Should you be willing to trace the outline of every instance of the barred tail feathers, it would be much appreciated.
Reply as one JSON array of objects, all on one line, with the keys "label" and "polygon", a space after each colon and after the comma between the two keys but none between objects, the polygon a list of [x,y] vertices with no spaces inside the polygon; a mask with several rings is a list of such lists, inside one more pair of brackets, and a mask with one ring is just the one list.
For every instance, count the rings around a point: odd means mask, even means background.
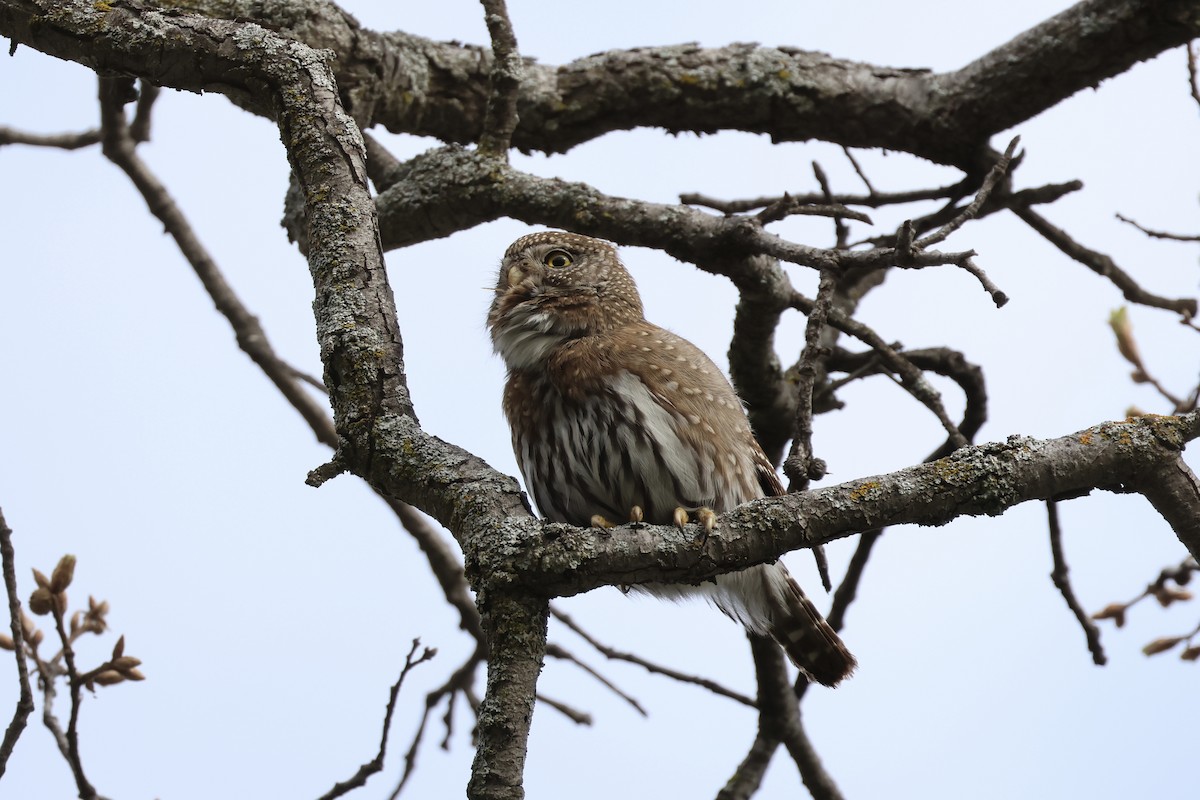
[{"label": "barred tail feathers", "polygon": [[790,661],[810,678],[826,686],[835,686],[853,673],[858,663],[840,638],[782,564],[764,565],[764,586],[770,610],[767,634],[784,649]]}]

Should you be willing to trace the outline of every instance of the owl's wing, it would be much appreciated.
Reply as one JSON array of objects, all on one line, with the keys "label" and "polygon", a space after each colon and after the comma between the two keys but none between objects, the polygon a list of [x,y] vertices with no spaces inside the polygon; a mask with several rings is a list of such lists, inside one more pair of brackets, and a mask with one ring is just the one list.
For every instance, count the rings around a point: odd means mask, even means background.
[{"label": "owl's wing", "polygon": [[[751,444],[754,454],[754,460],[757,478],[765,496],[781,496],[787,493],[773,465],[755,440],[751,436]],[[827,592],[832,590],[832,586],[828,563],[823,545],[818,545],[811,548],[822,583]]]},{"label": "owl's wing", "polygon": [[756,474],[764,495],[768,497],[785,495],[786,491],[774,467],[756,441],[752,441]]}]

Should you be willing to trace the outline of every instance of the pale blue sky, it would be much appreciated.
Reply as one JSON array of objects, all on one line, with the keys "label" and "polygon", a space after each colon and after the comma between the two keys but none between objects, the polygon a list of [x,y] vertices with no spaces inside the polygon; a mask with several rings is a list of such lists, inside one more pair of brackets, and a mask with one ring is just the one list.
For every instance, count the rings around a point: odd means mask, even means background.
[{"label": "pale blue sky", "polygon": [[[87,698],[80,723],[84,762],[98,791],[113,798],[316,797],[374,755],[385,698],[414,636],[441,652],[411,675],[398,705],[387,769],[355,796],[385,798],[398,774],[425,697],[471,651],[415,546],[379,501],[348,475],[314,491],[302,479],[329,455],[235,344],[228,327],[123,175],[93,148],[72,153],[13,147],[0,150],[0,226],[7,252],[0,304],[0,504],[14,533],[23,592],[66,551],[79,556],[73,603],[91,593],[112,603],[111,622],[149,677]],[[844,634],[862,667],[842,689],[815,691],[803,706],[811,737],[847,797],[997,798],[1173,796],[1193,756],[1198,666],[1139,654],[1146,640],[1191,629],[1195,609],[1139,606],[1124,631],[1104,630],[1110,666],[1092,667],[1079,629],[1052,585],[1043,508],[1027,504],[997,519],[963,520],[939,529],[896,528],[881,541]],[[992,415],[979,440],[1062,435],[1123,414],[1129,404],[1166,411],[1149,389],[1132,385],[1105,325],[1120,292],[1029,233],[1018,220],[997,216],[959,231],[946,247],[969,249],[1013,301],[998,311],[971,277],[950,267],[896,274],[862,306],[862,320],[909,347],[949,344],[986,368]],[[1158,228],[1197,232],[1200,115],[1187,90],[1184,55],[1176,49],[1016,128],[1028,153],[1017,186],[1082,179],[1087,188],[1043,212],[1092,247],[1110,253],[1148,289],[1173,297],[1196,294],[1196,247],[1149,240],[1112,220],[1116,211]],[[787,44],[888,66],[955,69],[1045,17],[1047,3],[717,2],[609,2],[601,5],[511,1],[522,52],[550,65],[606,49],[691,41]],[[550,637],[601,669],[651,711],[644,720],[573,666],[548,661],[541,690],[595,716],[592,728],[577,727],[546,706],[536,712],[526,781],[529,798],[711,797],[729,776],[753,738],[755,717],[741,706],[604,659],[553,622]],[[166,92],[155,110],[153,141],[142,149],[277,348],[292,363],[319,374],[307,268],[278,225],[288,171],[276,129],[215,97]],[[413,396],[426,429],[516,473],[499,402],[503,374],[482,325],[494,268],[507,243],[530,229],[508,220],[389,255]],[[610,135],[556,158],[513,156],[521,169],[588,182],[611,193],[669,202],[685,191],[735,197],[814,189],[810,163],[817,158],[840,191],[860,188],[839,149],[733,133],[702,137],[637,131]],[[739,629],[709,607],[662,604],[603,590],[561,604],[602,641],[752,692],[750,657]],[[1099,494],[1060,507],[1076,590],[1088,610],[1130,596],[1185,551],[1140,497]],[[843,391],[846,409],[817,419],[816,446],[837,482],[914,464],[943,439],[935,419],[879,377]],[[647,250],[624,251],[653,320],[693,340],[724,365],[735,295],[729,283]],[[1,123],[49,133],[93,126],[97,118],[94,75],[23,48],[0,62]],[[364,2],[342,4],[370,27],[485,43],[479,5]],[[70,774],[35,715],[0,785],[0,799],[74,797]],[[1134,308],[1131,314],[1151,370],[1180,393],[1196,379],[1197,337],[1164,313]],[[407,797],[461,797],[470,763],[469,718],[460,708],[447,753],[440,722],[430,728]],[[857,154],[878,189],[900,190],[944,182],[954,174],[901,155]],[[761,798],[798,796],[796,770],[778,755]],[[811,245],[829,244],[829,223],[799,220],[778,229]],[[0,660],[0,719],[15,703],[15,674]],[[798,353],[804,320],[796,315],[780,331],[781,351]],[[432,142],[380,134],[404,158]],[[85,665],[107,654],[116,636],[80,646]],[[873,213],[882,231],[923,208]],[[836,578],[853,542],[830,548]],[[815,588],[807,556],[787,560]],[[812,277],[792,267],[797,284],[811,290]]]}]

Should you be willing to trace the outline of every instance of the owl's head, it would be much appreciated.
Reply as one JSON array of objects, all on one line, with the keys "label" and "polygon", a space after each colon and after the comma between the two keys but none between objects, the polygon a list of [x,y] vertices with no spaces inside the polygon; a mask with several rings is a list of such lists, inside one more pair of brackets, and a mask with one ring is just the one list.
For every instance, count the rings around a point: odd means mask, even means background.
[{"label": "owl's head", "polygon": [[633,280],[618,258],[615,248],[607,242],[576,234],[553,231],[527,235],[517,240],[508,248],[500,265],[493,301],[488,316],[488,324],[495,348],[510,368],[530,368],[541,362],[557,347],[573,339],[605,332],[643,319],[643,307]]}]

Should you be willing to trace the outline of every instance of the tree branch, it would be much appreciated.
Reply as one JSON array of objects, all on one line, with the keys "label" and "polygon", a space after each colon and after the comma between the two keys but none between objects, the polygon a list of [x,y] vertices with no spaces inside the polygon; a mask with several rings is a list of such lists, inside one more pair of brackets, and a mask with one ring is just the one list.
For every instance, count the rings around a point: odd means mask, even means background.
[{"label": "tree branch", "polygon": [[1052,499],[1047,501],[1048,524],[1053,565],[1051,576],[1052,581],[1063,597],[1069,608],[1084,632],[1088,649],[1092,656],[1093,663],[1102,667],[1107,661],[1101,642],[1099,630],[1079,602],[1071,585],[1062,542],[1062,534],[1057,511],[1057,502]]},{"label": "tree branch", "polygon": [[1177,417],[1144,416],[1120,422],[1109,422],[1057,439],[1041,440],[1013,435],[1007,442],[964,447],[941,459],[890,473],[783,497],[755,500],[719,517],[717,531],[697,545],[695,531],[663,526],[619,527],[605,537],[564,525],[511,520],[509,525],[526,531],[527,547],[515,563],[522,578],[546,593],[566,596],[608,584],[656,581],[695,583],[720,573],[775,559],[787,551],[840,539],[853,533],[896,524],[940,525],[964,515],[997,515],[1013,505],[1031,500],[1076,495],[1095,489],[1144,493],[1192,553],[1200,553],[1200,488],[1178,454],[1185,443],[1200,436],[1200,411]]},{"label": "tree branch", "polygon": [[765,730],[786,747],[798,769],[803,783],[815,800],[842,800],[843,795],[821,762],[804,729],[795,695],[790,684],[782,652],[771,640],[751,635],[749,639],[755,663],[760,713],[760,730]]},{"label": "tree branch", "polygon": [[513,133],[518,124],[517,103],[523,75],[523,66],[516,39],[504,0],[481,0],[485,13],[485,20],[492,42],[493,64],[489,75],[488,96],[479,143],[479,152],[506,160]]},{"label": "tree branch", "polygon": [[376,756],[370,761],[363,764],[350,779],[338,783],[318,800],[333,800],[365,785],[370,776],[381,771],[383,767],[393,714],[398,696],[407,675],[414,667],[436,656],[436,650],[426,647],[419,656],[415,655],[420,644],[419,639],[414,639],[398,679],[389,692],[389,699],[386,706],[380,742]]},{"label": "tree branch", "polygon": [[1171,299],[1158,296],[1143,289],[1107,255],[1091,249],[1077,242],[1068,234],[1028,207],[1013,206],[1013,212],[1066,255],[1111,281],[1129,302],[1174,311],[1194,318],[1197,314],[1197,301],[1191,298]]},{"label": "tree branch", "polygon": [[537,680],[545,652],[548,612],[548,601],[523,594],[489,590],[480,594],[479,604],[487,637],[488,680],[486,692],[478,714],[477,735],[478,743],[467,793],[470,800],[521,800],[524,796],[522,785],[527,741],[534,708]]},{"label": "tree branch", "polygon": [[[516,105],[521,119],[512,143],[523,151],[563,152],[612,131],[648,127],[705,133],[726,129],[769,134],[774,141],[825,140],[848,146],[902,151],[981,174],[992,165],[987,153],[987,139],[1132,66],[1200,35],[1191,0],[1086,0],[1021,34],[958,71],[940,74],[848,61],[817,52],[743,44],[708,49],[692,44],[605,52],[558,66],[525,62],[526,78]],[[396,133],[412,133],[460,143],[476,142],[483,128],[493,56],[489,48],[432,41],[400,32],[380,33],[366,29],[332,3],[312,2],[301,15],[292,3],[265,5],[248,0],[180,4],[191,10],[202,7],[215,16],[256,19],[317,49],[332,48],[337,81],[352,114],[364,128],[379,124]]]},{"label": "tree branch", "polygon": [[0,509],[0,555],[9,613],[12,648],[16,662],[20,692],[13,716],[0,743],[0,778],[4,775],[7,763],[34,707],[27,662],[24,626],[20,602],[18,598],[15,571],[15,555],[12,543],[12,533]]}]

